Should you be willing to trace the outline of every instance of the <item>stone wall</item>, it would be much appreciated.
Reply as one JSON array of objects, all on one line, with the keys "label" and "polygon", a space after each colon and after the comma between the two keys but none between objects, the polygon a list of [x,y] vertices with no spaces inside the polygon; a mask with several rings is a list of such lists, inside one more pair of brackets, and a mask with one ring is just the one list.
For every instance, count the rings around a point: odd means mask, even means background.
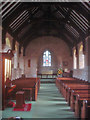
[{"label": "stone wall", "polygon": [[[58,38],[55,37],[45,36],[33,40],[29,43],[26,49],[26,54],[24,58],[23,53],[17,55],[17,64],[18,64],[16,68],[14,68],[14,63],[15,65],[14,58],[12,60],[12,80],[21,77],[24,73],[26,76],[27,77],[35,77],[37,76],[37,72],[39,73],[43,73],[47,72],[57,73],[58,68],[60,68],[60,64],[62,66],[63,70],[66,68],[69,70],[73,70],[73,77],[79,78],[88,81],[90,81],[89,79],[90,77],[90,60],[89,56],[90,46],[89,48],[90,44],[89,40],[90,38],[89,36],[86,40],[86,44],[85,61],[85,68],[83,69],[79,69],[79,66],[77,69],[73,69],[73,57],[71,56],[71,52],[69,48],[66,43],[62,40]],[[51,67],[43,67],[42,59],[43,53],[45,50],[49,50],[51,53],[52,60]],[[67,62],[68,64],[66,67],[65,65],[64,67],[63,62]],[[7,49],[9,48],[6,46],[4,46],[3,51]],[[28,65],[28,60],[30,60],[30,68]],[[81,43],[79,43],[78,45],[78,49],[79,47]]]},{"label": "stone wall", "polygon": [[[19,44],[20,43],[16,42],[17,46],[17,51],[16,48],[13,52],[14,56],[12,59],[12,68],[11,72],[12,72],[11,76],[11,80],[13,80],[21,77],[22,75],[23,73],[24,75],[24,64],[23,53],[22,51],[20,55],[19,52]],[[2,45],[1,40],[0,38],[0,45],[1,43],[0,47],[0,51],[5,52],[6,52],[10,49],[12,49],[12,45],[13,37],[8,33],[6,33],[6,38],[9,38],[10,42],[10,44],[11,46],[6,45],[8,44],[3,44],[5,45],[1,46]],[[2,46],[2,51],[1,49]],[[1,33],[0,35],[1,37]]]},{"label": "stone wall", "polygon": [[87,57],[88,61],[88,80],[90,83],[90,35],[88,38],[88,45],[87,43],[88,51],[88,59]]},{"label": "stone wall", "polygon": [[[66,43],[62,40],[58,38],[54,37],[50,37],[46,36],[45,37],[41,37],[30,42],[28,46],[27,47],[26,51],[25,64],[25,73],[26,77],[35,77],[37,73],[37,70],[40,74],[41,73],[44,71],[54,71],[52,72],[57,73],[57,70],[60,66],[61,64],[63,69],[68,68],[70,71],[72,68],[72,56],[70,56],[70,50]],[[49,50],[51,52],[52,58],[52,66],[50,67],[43,67],[42,62],[42,57],[43,53],[45,50]],[[63,62],[65,61],[69,64],[67,66],[63,66]],[[28,67],[28,61],[30,58],[30,67]]]},{"label": "stone wall", "polygon": [[[77,69],[73,69],[73,77],[80,78],[80,79],[88,81],[88,39],[86,39],[85,42],[85,48],[86,46],[85,55],[85,65],[84,69],[79,69],[79,64],[77,65]],[[81,43],[79,43],[78,46],[78,51],[79,49]],[[77,57],[77,60],[79,60],[79,54]],[[78,61],[77,63],[79,63]]]},{"label": "stone wall", "polygon": [[[2,110],[2,55],[0,54],[0,110]],[[0,53],[2,52],[2,29],[0,25]],[[1,119],[1,115],[0,117]]]},{"label": "stone wall", "polygon": [[[22,76],[24,73],[24,58],[23,53],[22,51],[20,55],[18,51],[17,50],[17,55],[15,50],[14,52],[14,56],[12,60],[12,80],[15,79],[22,77]],[[15,56],[16,57],[16,61],[15,58]],[[15,55],[16,53],[16,56]]]}]

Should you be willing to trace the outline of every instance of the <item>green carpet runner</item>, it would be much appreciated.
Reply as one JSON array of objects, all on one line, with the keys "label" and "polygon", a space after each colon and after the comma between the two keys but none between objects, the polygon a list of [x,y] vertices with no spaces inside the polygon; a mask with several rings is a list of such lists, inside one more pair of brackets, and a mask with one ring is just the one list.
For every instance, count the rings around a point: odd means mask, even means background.
[{"label": "green carpet runner", "polygon": [[[31,111],[27,112],[19,112],[13,111],[12,112],[13,108],[6,108],[3,112],[3,118],[6,118],[14,116],[18,116],[24,118],[24,120],[28,120],[25,118],[60,118],[58,119],[62,120],[62,118],[64,118],[63,120],[68,120],[66,119],[72,120],[76,117],[74,117],[74,112],[71,111],[69,106],[68,106],[66,101],[65,100],[59,92],[56,86],[55,87],[55,83],[48,83],[50,84],[45,83],[41,83],[40,89],[38,94],[38,98],[37,101],[32,101],[32,106]],[[27,103],[30,103],[26,101],[24,101]]]}]

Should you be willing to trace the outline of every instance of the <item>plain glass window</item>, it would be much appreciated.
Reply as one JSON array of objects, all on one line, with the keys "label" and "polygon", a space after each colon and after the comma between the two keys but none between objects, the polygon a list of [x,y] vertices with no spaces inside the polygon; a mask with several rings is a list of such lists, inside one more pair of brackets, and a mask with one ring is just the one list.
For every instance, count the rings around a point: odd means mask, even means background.
[{"label": "plain glass window", "polygon": [[74,69],[77,69],[77,58],[76,53],[76,49],[74,49],[73,62],[74,64],[73,65]]},{"label": "plain glass window", "polygon": [[83,53],[83,45],[81,45],[79,51],[79,69],[83,69],[84,68],[85,60],[85,55]]}]

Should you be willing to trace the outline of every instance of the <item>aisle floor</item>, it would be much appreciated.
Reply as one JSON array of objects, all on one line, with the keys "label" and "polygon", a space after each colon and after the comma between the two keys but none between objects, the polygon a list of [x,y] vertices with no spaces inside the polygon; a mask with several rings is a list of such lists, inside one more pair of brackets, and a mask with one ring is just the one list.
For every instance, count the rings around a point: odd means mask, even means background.
[{"label": "aisle floor", "polygon": [[[24,118],[60,118],[66,120],[68,119],[71,120],[75,119],[74,112],[71,111],[69,105],[68,107],[67,103],[63,97],[59,92],[56,86],[55,87],[55,83],[41,83],[40,89],[38,95],[38,97],[37,101],[32,101],[31,104],[32,102],[32,107],[31,111],[27,112],[20,112],[12,111],[13,108],[7,108],[4,110],[2,116],[3,114],[3,118],[6,118],[14,116],[19,116],[23,118],[25,119],[23,120],[27,120]],[[28,103],[27,101],[24,102]]]}]

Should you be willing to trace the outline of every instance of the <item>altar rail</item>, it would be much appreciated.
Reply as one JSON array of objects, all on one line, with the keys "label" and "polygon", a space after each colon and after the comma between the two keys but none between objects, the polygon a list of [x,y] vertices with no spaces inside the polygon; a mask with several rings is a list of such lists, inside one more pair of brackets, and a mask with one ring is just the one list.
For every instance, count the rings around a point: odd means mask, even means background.
[{"label": "altar rail", "polygon": [[49,79],[47,78],[52,79],[57,77],[57,74],[38,74],[36,75],[40,78],[47,79]]}]

